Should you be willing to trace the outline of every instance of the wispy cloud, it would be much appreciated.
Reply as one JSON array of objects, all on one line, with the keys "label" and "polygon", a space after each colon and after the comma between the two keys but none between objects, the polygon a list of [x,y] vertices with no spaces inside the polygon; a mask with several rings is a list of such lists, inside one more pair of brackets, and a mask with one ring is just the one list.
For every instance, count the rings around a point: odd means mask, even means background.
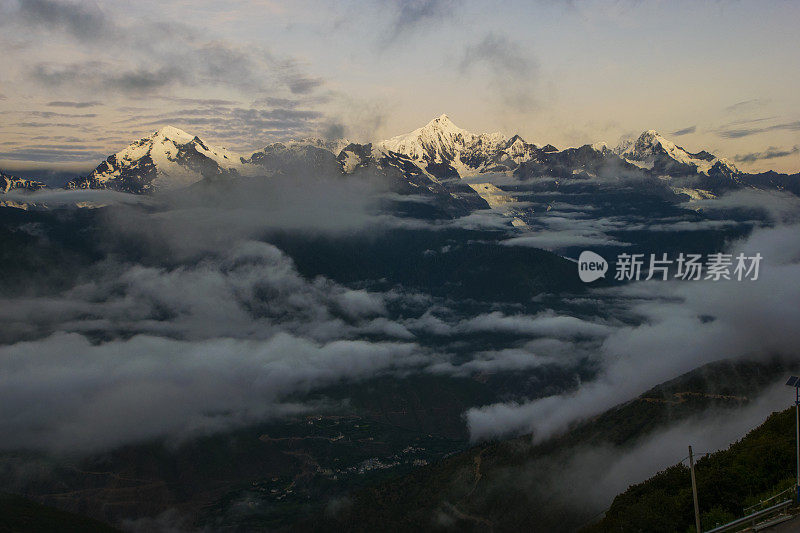
[{"label": "wispy cloud", "polygon": [[157,98],[177,104],[186,105],[201,106],[205,107],[209,106],[213,107],[238,105],[237,101],[225,99],[216,99],[212,98],[208,99],[198,98],[191,98],[167,96],[160,96]]},{"label": "wispy cloud", "polygon": [[33,116],[44,118],[93,118],[98,116],[98,113],[93,113],[73,114],[56,112],[48,111],[27,111],[22,113]]},{"label": "wispy cloud", "polygon": [[781,149],[774,147],[770,147],[764,151],[760,152],[754,152],[736,155],[733,159],[737,162],[742,162],[749,163],[761,160],[765,160],[785,157],[800,152],[800,146],[796,145],[789,149]]},{"label": "wispy cloud", "polygon": [[50,146],[30,145],[11,150],[0,151],[0,158],[3,158],[36,162],[68,162],[101,161],[108,155],[93,147],[86,147],[76,148],[70,145],[60,147],[51,145]]},{"label": "wispy cloud", "polygon": [[24,0],[19,2],[19,7],[15,17],[27,23],[47,30],[60,29],[81,40],[91,40],[105,38],[113,31],[114,25],[105,15],[99,6],[94,5],[46,0]]},{"label": "wispy cloud", "polygon": [[671,133],[672,136],[680,136],[695,133],[696,131],[696,126],[694,125],[681,129],[677,130]]},{"label": "wispy cloud", "polygon": [[[29,70],[30,79],[49,88],[77,87],[86,90],[129,94],[146,94],[173,87],[222,86],[258,94],[267,95],[284,91],[294,95],[308,95],[326,84],[322,78],[306,74],[304,66],[294,58],[278,56],[259,46],[245,46],[231,41],[208,36],[206,32],[177,21],[152,22],[144,18],[134,18],[124,24],[108,15],[97,6],[50,0],[32,0],[19,3],[18,8],[9,10],[0,26],[16,31],[47,32],[49,38],[64,38],[77,43],[90,52],[94,60],[65,63],[56,61],[33,62]],[[81,102],[57,102],[52,105],[66,107],[81,107]]]},{"label": "wispy cloud", "polygon": [[442,20],[456,12],[458,6],[461,2],[457,0],[395,0],[394,4],[396,12],[392,20],[392,31],[386,35],[386,43],[392,43],[402,36],[428,24]]},{"label": "wispy cloud", "polygon": [[504,35],[490,32],[481,39],[466,47],[460,59],[458,68],[463,76],[478,68],[484,68],[489,73],[493,88],[500,92],[505,106],[519,110],[524,110],[530,107],[533,101],[533,79],[537,69],[537,63],[533,57],[525,53],[519,45]]},{"label": "wispy cloud", "polygon": [[152,64],[145,66],[120,65],[107,61],[89,61],[65,64],[46,62],[35,64],[30,71],[31,79],[49,88],[78,87],[88,90],[134,95],[151,93],[158,90],[177,86],[192,87],[199,85],[228,87],[249,92],[274,92],[282,88],[294,95],[308,95],[325,84],[323,78],[307,76],[296,62],[277,58],[266,52],[257,54],[231,47],[222,43],[210,43],[200,48],[187,49],[171,57],[162,56]]},{"label": "wispy cloud", "polygon": [[529,73],[532,69],[532,65],[529,59],[523,53],[520,47],[513,42],[506,36],[494,33],[488,33],[479,41],[467,47],[460,62],[460,68],[462,72],[468,71],[477,64],[488,64],[494,69],[508,73],[518,71]]},{"label": "wispy cloud", "polygon": [[748,99],[749,100],[740,101],[726,107],[725,111],[732,113],[751,111],[755,109],[760,108],[770,103],[769,99],[758,98]]},{"label": "wispy cloud", "polygon": [[800,131],[800,120],[791,122],[762,127],[754,128],[726,129],[718,131],[718,135],[724,138],[740,138],[762,133],[782,130],[789,131]]},{"label": "wispy cloud", "polygon": [[234,107],[226,105],[220,106],[204,106],[174,110],[166,113],[139,113],[124,121],[128,126],[148,129],[168,124],[186,128],[201,127],[217,136],[223,136],[230,142],[247,146],[262,145],[269,140],[277,141],[304,136],[325,128],[325,116],[322,112],[312,109],[291,107],[287,108]]},{"label": "wispy cloud", "polygon": [[102,102],[96,101],[74,102],[76,101],[51,101],[46,104],[47,106],[54,107],[86,108],[91,107],[99,106],[103,105]]}]

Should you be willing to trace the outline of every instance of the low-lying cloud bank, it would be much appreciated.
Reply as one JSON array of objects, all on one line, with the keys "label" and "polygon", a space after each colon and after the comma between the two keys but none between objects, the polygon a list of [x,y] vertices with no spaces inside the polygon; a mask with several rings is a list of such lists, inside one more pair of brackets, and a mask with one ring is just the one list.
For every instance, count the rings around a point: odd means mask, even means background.
[{"label": "low-lying cloud bank", "polygon": [[732,246],[731,252],[760,253],[764,256],[758,281],[644,282],[609,291],[629,300],[632,309],[646,319],[642,325],[618,327],[605,338],[599,350],[604,369],[599,378],[574,392],[522,403],[499,403],[469,410],[466,415],[472,438],[479,440],[531,432],[537,442],[566,429],[572,422],[591,416],[638,395],[661,382],[711,361],[740,357],[796,356],[800,333],[796,325],[800,319],[800,309],[796,304],[800,299],[800,243],[796,238],[800,225],[758,229],[747,239]]},{"label": "low-lying cloud bank", "polygon": [[324,279],[307,280],[298,274],[289,258],[272,245],[247,241],[234,247],[227,255],[188,266],[169,269],[137,265],[74,288],[59,296],[6,300],[0,308],[6,345],[0,347],[0,426],[6,436],[0,445],[4,449],[22,447],[77,451],[89,451],[160,436],[180,438],[271,418],[303,407],[284,403],[285,396],[344,379],[356,380],[389,370],[421,365],[430,358],[402,326],[386,320],[383,296],[362,290],[351,290]]},{"label": "low-lying cloud bank", "polygon": [[386,313],[382,295],[362,290],[349,289],[323,278],[308,280],[299,275],[290,258],[271,244],[249,241],[235,245],[229,252],[204,259],[197,263],[170,268],[153,266],[108,264],[100,276],[54,296],[0,300],[0,319],[5,323],[0,339],[10,343],[15,339],[35,337],[54,331],[66,331],[91,335],[100,334],[101,339],[140,334],[157,335],[180,339],[199,340],[218,337],[267,338],[280,331],[287,331],[321,341],[361,334],[360,326],[376,332],[380,323],[373,322]]},{"label": "low-lying cloud bank", "polygon": [[72,190],[50,189],[44,189],[32,192],[10,191],[2,196],[0,200],[29,204],[45,205],[49,207],[79,207],[86,206],[97,207],[118,204],[143,204],[150,203],[149,197],[124,193],[108,190],[88,189]]},{"label": "low-lying cloud bank", "polygon": [[[74,285],[63,291],[0,299],[0,431],[12,437],[0,440],[0,449],[27,447],[63,451],[93,451],[159,437],[178,438],[235,427],[308,408],[299,395],[317,387],[389,373],[468,377],[478,373],[525,372],[547,364],[569,367],[586,360],[604,369],[599,378],[571,393],[530,402],[502,403],[469,410],[466,418],[475,440],[531,431],[540,439],[561,430],[574,420],[601,411],[660,382],[711,360],[734,356],[782,353],[799,344],[793,326],[798,317],[800,247],[796,246],[797,225],[758,230],[740,246],[747,253],[759,251],[765,257],[760,281],[736,283],[642,283],[559,302],[556,306],[477,305],[434,298],[398,287],[382,291],[342,285],[324,277],[304,278],[286,253],[263,240],[276,233],[319,236],[342,235],[377,238],[384,228],[512,229],[498,212],[482,211],[452,222],[400,219],[377,210],[388,189],[374,176],[346,178],[321,174],[313,176],[281,176],[239,182],[235,187],[197,186],[177,196],[157,195],[142,205],[114,205],[101,214],[95,236],[113,251],[133,242],[143,256],[111,253],[88,270],[75,273]],[[592,229],[592,206],[576,211],[561,205],[549,228],[569,239],[577,223],[582,236]],[[105,191],[55,191],[47,201],[142,198]],[[594,216],[597,228],[609,233],[626,225],[624,220]],[[776,220],[784,220],[793,203],[776,209]]]},{"label": "low-lying cloud bank", "polygon": [[608,508],[615,496],[624,491],[632,484],[645,480],[666,468],[680,462],[687,454],[687,446],[692,445],[697,460],[704,453],[709,453],[724,449],[762,423],[769,413],[784,409],[791,404],[791,398],[787,397],[785,385],[780,383],[767,390],[745,407],[734,409],[714,409],[660,430],[625,448],[622,454],[620,449],[605,445],[570,450],[570,456],[556,465],[529,465],[531,470],[535,470],[540,477],[543,473],[542,466],[553,469],[548,488],[551,494],[564,501],[570,501],[576,490],[580,490],[583,496],[581,502],[593,512]]},{"label": "low-lying cloud bank", "polygon": [[[0,449],[32,448],[64,452],[92,452],[155,438],[181,439],[265,420],[316,407],[301,398],[303,393],[326,385],[375,377],[383,373],[436,372],[432,367],[449,358],[417,343],[416,334],[429,332],[424,321],[394,316],[388,310],[394,301],[426,297],[392,290],[384,293],[344,286],[324,277],[304,278],[283,250],[259,239],[276,232],[316,236],[359,234],[406,223],[381,213],[378,207],[388,188],[376,176],[344,177],[319,173],[313,176],[281,175],[239,181],[230,187],[203,184],[174,195],[166,193],[147,198],[109,191],[46,191],[19,196],[29,202],[68,205],[84,202],[115,204],[97,215],[97,227],[90,238],[104,240],[99,246],[114,250],[132,241],[143,256],[111,254],[85,271],[74,272],[74,286],[62,291],[43,290],[36,294],[0,299],[0,426],[4,435]],[[498,215],[479,213],[456,222],[417,222],[421,228],[497,226]],[[565,329],[555,316],[533,317],[530,335]],[[478,325],[449,318],[446,335],[478,330]],[[457,374],[466,370],[454,367],[445,373]],[[484,359],[484,365],[509,365]]]},{"label": "low-lying cloud bank", "polygon": [[164,435],[179,439],[238,426],[302,410],[304,406],[280,401],[288,394],[346,378],[353,379],[376,375],[385,370],[420,363],[418,347],[408,343],[379,343],[340,340],[322,344],[281,332],[266,340],[219,338],[202,341],[183,341],[146,335],[94,345],[81,335],[59,333],[38,341],[18,343],[0,348],[0,357],[4,365],[0,422],[4,430],[3,448],[45,448],[68,451],[90,451]]}]

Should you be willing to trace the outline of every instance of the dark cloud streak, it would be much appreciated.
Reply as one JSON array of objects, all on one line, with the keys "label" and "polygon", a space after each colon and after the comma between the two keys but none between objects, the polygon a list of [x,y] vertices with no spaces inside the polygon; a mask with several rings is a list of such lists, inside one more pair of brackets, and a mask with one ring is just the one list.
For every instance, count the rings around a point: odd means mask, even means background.
[{"label": "dark cloud streak", "polygon": [[779,149],[775,147],[770,147],[766,150],[762,152],[754,152],[743,154],[739,154],[734,157],[735,162],[753,163],[760,160],[766,160],[784,157],[795,154],[800,153],[800,146],[796,145],[790,149]]},{"label": "dark cloud streak", "polygon": [[725,111],[732,113],[747,111],[762,107],[769,103],[771,101],[767,99],[757,98],[741,101],[726,107]]},{"label": "dark cloud streak", "polygon": [[0,158],[38,162],[93,161],[102,161],[108,155],[101,151],[87,147],[86,149],[60,148],[50,146],[32,146],[0,152]]},{"label": "dark cloud streak", "polygon": [[99,106],[103,105],[102,102],[96,101],[79,102],[67,101],[51,101],[46,104],[47,106],[54,107],[64,107],[81,108],[85,108]]},{"label": "dark cloud streak", "polygon": [[397,10],[392,22],[392,31],[386,35],[386,44],[395,43],[402,35],[415,31],[425,25],[442,20],[456,12],[459,3],[455,0],[396,0],[395,5]]},{"label": "dark cloud streak", "polygon": [[[68,63],[42,62],[33,64],[29,71],[30,78],[48,88],[75,87],[94,92],[98,91],[130,95],[149,94],[173,87],[226,86],[250,93],[280,97],[282,90],[294,95],[308,95],[325,85],[325,80],[306,74],[300,63],[292,58],[281,58],[257,46],[240,46],[228,41],[210,38],[205,33],[177,21],[152,22],[144,19],[136,19],[124,25],[106,16],[98,6],[48,0],[30,0],[19,3],[19,9],[13,10],[0,25],[13,31],[47,32],[48,38],[53,39],[54,30],[59,30],[88,48],[97,60]],[[66,107],[87,107],[96,103],[58,101],[51,105]]]},{"label": "dark cloud streak", "polygon": [[694,126],[692,126],[677,130],[671,133],[671,135],[676,136],[680,136],[695,133],[696,131],[696,126],[692,125]]},{"label": "dark cloud streak", "polygon": [[777,131],[800,131],[800,120],[791,122],[758,128],[747,128],[722,130],[718,131],[718,135],[724,138],[740,138],[766,132]]},{"label": "dark cloud streak", "polygon": [[477,67],[484,67],[489,74],[492,85],[502,96],[502,104],[514,110],[522,111],[530,107],[533,102],[533,85],[537,64],[533,58],[525,54],[519,45],[504,35],[491,32],[485,35],[482,39],[466,47],[459,62],[458,69],[463,76],[472,72]]},{"label": "dark cloud streak", "polygon": [[34,26],[51,31],[55,28],[62,29],[74,37],[82,41],[93,40],[109,37],[113,32],[113,24],[103,13],[100,7],[90,2],[79,3],[59,2],[48,0],[21,0],[19,4],[18,16],[24,21]]}]

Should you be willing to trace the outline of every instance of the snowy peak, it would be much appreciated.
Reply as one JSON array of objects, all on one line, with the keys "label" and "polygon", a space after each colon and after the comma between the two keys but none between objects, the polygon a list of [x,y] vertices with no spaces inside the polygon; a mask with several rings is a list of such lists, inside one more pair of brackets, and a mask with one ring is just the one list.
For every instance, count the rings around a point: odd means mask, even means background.
[{"label": "snowy peak", "polygon": [[[386,153],[400,154],[416,162],[423,168],[437,168],[437,172],[449,174],[457,173],[461,177],[487,171],[489,167],[502,171],[513,169],[518,163],[520,158],[524,158],[529,146],[517,137],[512,141],[499,133],[475,134],[456,126],[446,114],[442,114],[429,122],[424,126],[406,134],[394,137],[376,144],[377,149]],[[507,148],[514,154],[504,153]],[[500,161],[504,162],[499,169],[497,165]]]},{"label": "snowy peak", "polygon": [[679,150],[677,146],[662,136],[655,130],[648,130],[644,132],[632,143],[625,145],[621,153],[626,159],[639,162],[646,162],[651,159],[660,154],[666,153],[675,155]]},{"label": "snowy peak", "polygon": [[454,124],[447,114],[442,114],[430,121],[423,127],[414,131],[417,132],[440,132],[446,135],[473,135]]},{"label": "snowy peak", "polygon": [[[542,147],[527,142],[518,135],[507,137],[499,133],[475,134],[456,125],[447,114],[440,114],[418,129],[374,144],[354,144],[345,139],[330,140],[312,137],[270,144],[247,157],[208,144],[198,137],[173,126],[165,126],[111,156],[88,175],[71,181],[66,188],[102,188],[134,193],[147,193],[159,190],[183,188],[205,178],[214,179],[241,176],[266,176],[278,173],[291,173],[309,170],[351,173],[370,166],[401,175],[415,187],[436,188],[440,185],[452,195],[461,179],[488,173],[499,173],[532,176],[592,176],[607,167],[635,171],[634,165],[652,176],[700,176],[730,181],[741,174],[728,160],[718,158],[706,151],[692,153],[675,144],[654,130],[649,130],[611,150],[604,142],[561,151],[549,144]],[[5,188],[11,187],[9,180],[0,183]]]},{"label": "snowy peak", "polygon": [[379,143],[380,147],[388,151],[404,155],[412,159],[438,163],[451,160],[455,157],[456,153],[464,150],[468,144],[474,143],[476,136],[467,131],[460,128],[453,123],[445,113],[432,120],[424,126],[406,134],[397,136]]},{"label": "snowy peak", "polygon": [[680,175],[701,173],[707,175],[712,168],[719,164],[725,167],[732,172],[739,172],[729,161],[717,158],[705,150],[696,153],[692,153],[675,144],[661,135],[655,130],[646,130],[634,142],[628,141],[621,143],[616,152],[627,161],[641,168],[668,175]]},{"label": "snowy peak", "polygon": [[263,149],[267,151],[270,147],[277,146],[281,146],[288,149],[294,149],[307,147],[311,147],[326,150],[330,152],[334,155],[338,155],[345,147],[351,144],[351,141],[345,138],[331,139],[324,139],[317,137],[305,137],[307,138],[295,139],[284,142],[272,143]]},{"label": "snowy peak", "polygon": [[446,113],[441,115],[433,119],[424,126],[413,133],[421,132],[428,136],[437,135],[442,138],[455,140],[460,138],[467,139],[478,137],[470,132],[457,126],[449,117]]},{"label": "snowy peak", "polygon": [[164,126],[150,135],[132,143],[124,149],[111,156],[88,175],[71,181],[67,184],[67,188],[103,188],[138,193],[175,189],[187,186],[204,178],[237,173],[242,165],[242,160],[240,156],[224,148],[213,147],[203,142],[200,138],[172,126]]},{"label": "snowy peak", "polygon": [[382,148],[414,159],[440,163],[452,160],[454,156],[479,146],[496,148],[506,140],[500,133],[476,135],[455,125],[445,113],[432,120],[424,126],[405,135],[400,135],[379,143]]},{"label": "snowy peak", "polygon": [[177,144],[185,144],[197,138],[178,128],[171,126],[164,126],[152,134],[150,138],[154,140],[167,141],[171,141]]},{"label": "snowy peak", "polygon": [[0,172],[0,207],[11,207],[21,209],[28,209],[38,205],[24,201],[19,199],[11,200],[5,197],[5,193],[16,192],[28,193],[48,187],[42,182],[36,180],[26,179]]},{"label": "snowy peak", "polygon": [[466,132],[466,130],[464,130],[455,125],[449,117],[448,115],[444,113],[433,119],[421,129],[426,130],[437,129],[445,131]]},{"label": "snowy peak", "polygon": [[13,190],[19,190],[32,191],[41,189],[47,186],[42,182],[35,180],[26,179],[7,174],[0,172],[0,193],[7,193]]},{"label": "snowy peak", "polygon": [[637,140],[637,144],[645,145],[650,146],[656,146],[665,143],[672,144],[663,137],[663,136],[654,129],[644,131]]},{"label": "snowy peak", "polygon": [[[163,155],[169,158],[182,150],[194,151],[203,156],[215,162],[223,169],[231,169],[241,164],[241,156],[224,148],[207,145],[201,139],[173,126],[164,126],[149,137],[149,154],[157,156]],[[141,139],[140,144],[147,139]],[[148,141],[142,144],[148,146]]]}]

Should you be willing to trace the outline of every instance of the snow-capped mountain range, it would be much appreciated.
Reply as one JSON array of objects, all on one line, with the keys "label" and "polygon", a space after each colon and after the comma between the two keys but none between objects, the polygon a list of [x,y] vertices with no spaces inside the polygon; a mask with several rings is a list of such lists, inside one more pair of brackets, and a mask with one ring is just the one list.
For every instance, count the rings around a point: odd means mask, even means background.
[{"label": "snow-capped mountain range", "polygon": [[[198,137],[174,127],[166,126],[109,157],[90,173],[68,182],[67,189],[107,189],[136,194],[179,189],[203,180],[220,180],[274,175],[293,171],[301,166],[319,171],[348,174],[370,169],[390,177],[400,193],[432,195],[440,202],[457,205],[452,214],[501,203],[502,191],[475,177],[497,173],[515,176],[521,180],[552,180],[604,178],[631,174],[674,181],[674,193],[706,198],[730,188],[750,187],[785,189],[800,195],[797,177],[774,173],[743,174],[729,161],[705,151],[691,153],[650,129],[633,141],[627,141],[612,149],[603,143],[559,150],[551,145],[538,146],[517,136],[507,137],[500,133],[474,134],[455,125],[445,113],[412,132],[369,144],[352,143],[344,139],[326,140],[314,138],[271,144],[247,156],[207,144]],[[0,174],[0,193],[14,189],[33,190],[45,187],[41,182]],[[689,186],[684,183],[687,177],[694,180]]]},{"label": "snow-capped mountain range", "polygon": [[243,164],[240,156],[222,148],[210,147],[197,137],[176,128],[168,126],[160,129],[151,135],[134,142],[121,151],[109,157],[87,176],[74,179],[65,186],[69,189],[110,189],[133,193],[146,193],[158,189],[176,189],[190,185],[206,177],[228,174],[236,175]]},{"label": "snow-capped mountain range", "polygon": [[708,175],[709,171],[717,164],[735,173],[740,172],[731,162],[723,158],[718,158],[706,151],[691,153],[663,137],[654,130],[648,130],[640,135],[635,141],[624,141],[614,151],[627,161],[641,168],[654,171],[663,175],[683,175],[694,172]]},{"label": "snow-capped mountain range", "polygon": [[372,164],[382,167],[395,167],[407,174],[421,173],[430,181],[435,183],[493,172],[514,172],[525,162],[556,160],[566,164],[574,163],[576,168],[584,166],[575,156],[581,152],[594,152],[602,159],[612,159],[615,155],[641,169],[662,175],[708,174],[715,165],[720,165],[734,173],[739,172],[729,161],[717,158],[705,151],[691,153],[666,139],[653,130],[645,132],[635,141],[627,141],[611,151],[604,143],[560,150],[549,144],[541,148],[515,135],[509,138],[499,133],[474,134],[455,125],[444,113],[417,130],[372,144],[355,144],[343,139],[329,141],[313,138],[271,144],[247,157],[224,148],[210,146],[197,137],[171,126],[164,127],[111,156],[88,175],[68,182],[67,188],[109,188],[126,192],[143,193],[159,189],[171,190],[186,186],[205,178],[263,175],[266,170],[278,171],[292,161],[325,160],[334,155],[343,172],[348,173]]},{"label": "snow-capped mountain range", "polygon": [[404,135],[400,135],[376,144],[377,149],[385,153],[390,152],[403,155],[425,167],[433,168],[437,165],[448,165],[462,177],[490,170],[492,156],[503,153],[509,140],[500,133],[487,133],[476,135],[455,125],[445,113],[422,127]]},{"label": "snow-capped mountain range", "polygon": [[0,193],[7,193],[13,190],[25,190],[32,191],[42,189],[46,187],[46,185],[39,181],[20,178],[0,172]]}]

